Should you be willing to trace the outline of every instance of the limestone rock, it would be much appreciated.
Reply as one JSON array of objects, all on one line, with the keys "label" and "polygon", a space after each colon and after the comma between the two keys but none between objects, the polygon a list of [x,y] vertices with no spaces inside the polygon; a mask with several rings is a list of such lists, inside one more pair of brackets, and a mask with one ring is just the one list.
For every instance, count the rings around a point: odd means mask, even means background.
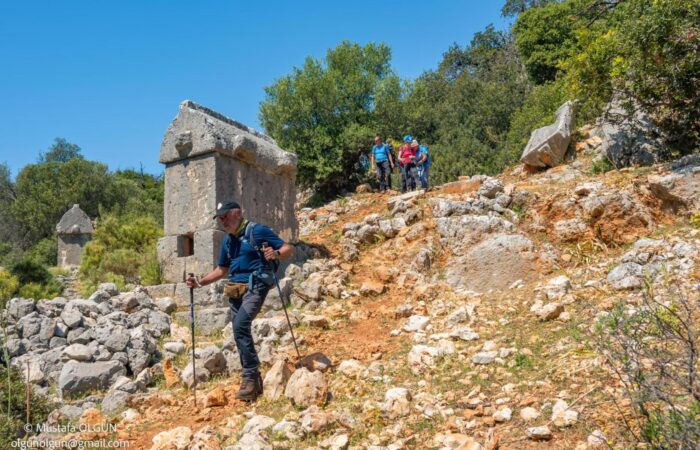
[{"label": "limestone rock", "polygon": [[531,407],[524,407],[520,412],[520,416],[522,420],[526,422],[534,420],[538,418],[539,418],[540,414],[537,410]]},{"label": "limestone rock", "polygon": [[266,374],[263,383],[264,391],[264,395],[266,398],[274,400],[279,398],[284,393],[285,387],[291,375],[291,372],[284,360],[277,360]]},{"label": "limestone rock", "polygon": [[359,361],[354,359],[345,360],[340,363],[337,369],[338,372],[351,379],[359,379],[364,371],[366,370],[365,366]]},{"label": "limestone rock", "polygon": [[372,280],[363,282],[360,288],[360,295],[379,295],[383,293],[385,289],[385,285],[383,283],[376,281],[370,281]]},{"label": "limestone rock", "polygon": [[307,407],[313,405],[321,405],[325,403],[328,391],[328,388],[321,372],[315,371],[311,372],[303,367],[293,373],[288,382],[284,392],[285,396],[291,400],[294,405],[302,407]]},{"label": "limestone rock", "polygon": [[193,434],[191,429],[185,426],[181,426],[170,430],[161,432],[154,436],[152,440],[153,444],[150,450],[185,450],[189,447]]},{"label": "limestone rock", "polygon": [[611,270],[607,277],[607,280],[614,289],[618,290],[633,289],[641,287],[644,277],[644,270],[642,266],[636,263],[630,262],[628,263],[623,263]]},{"label": "limestone rock", "polygon": [[410,409],[412,397],[407,388],[391,388],[385,394],[384,401],[381,406],[381,413],[390,420],[394,420],[401,417],[404,417],[410,414]]},{"label": "limestone rock", "polygon": [[541,426],[537,427],[527,428],[527,437],[531,439],[531,440],[540,441],[550,440],[553,436],[551,432],[547,426]]},{"label": "limestone rock", "polygon": [[222,388],[218,387],[208,393],[205,400],[205,407],[213,407],[224,406],[227,404],[227,400],[225,392]]},{"label": "limestone rock", "polygon": [[546,321],[553,320],[559,317],[563,313],[564,309],[563,304],[556,302],[552,302],[541,307],[537,312],[538,318],[542,321]]},{"label": "limestone rock", "polygon": [[534,130],[531,135],[528,143],[520,159],[524,163],[533,167],[553,167],[560,164],[563,160],[571,139],[572,129],[574,124],[575,110],[574,102],[568,101],[557,109],[555,122],[550,125]]},{"label": "limestone rock", "polygon": [[62,368],[59,378],[59,388],[63,395],[67,397],[79,395],[90,391],[107,389],[118,377],[126,374],[126,370],[120,362],[116,361],[112,361],[88,363],[69,361]]}]

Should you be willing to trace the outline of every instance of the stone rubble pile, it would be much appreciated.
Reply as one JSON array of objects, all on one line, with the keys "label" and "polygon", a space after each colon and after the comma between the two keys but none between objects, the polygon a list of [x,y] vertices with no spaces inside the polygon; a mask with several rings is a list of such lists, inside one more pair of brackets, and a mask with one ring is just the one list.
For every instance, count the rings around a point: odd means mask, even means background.
[{"label": "stone rubble pile", "polygon": [[75,396],[95,390],[106,390],[122,375],[137,376],[158,361],[160,355],[157,348],[157,341],[170,333],[171,320],[169,314],[161,310],[141,288],[120,294],[113,283],[103,283],[90,298],[69,300],[59,297],[49,300],[38,300],[15,298],[10,300],[7,307],[8,329],[7,347],[13,364],[19,367],[24,375],[29,367],[29,382],[45,388],[49,382],[57,382],[61,396]]}]

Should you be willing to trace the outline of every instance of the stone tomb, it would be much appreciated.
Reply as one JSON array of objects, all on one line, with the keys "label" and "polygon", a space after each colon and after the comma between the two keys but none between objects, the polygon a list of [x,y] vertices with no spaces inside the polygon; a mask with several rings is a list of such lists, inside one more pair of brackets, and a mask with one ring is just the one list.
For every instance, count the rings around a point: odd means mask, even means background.
[{"label": "stone tomb", "polygon": [[85,244],[91,240],[94,229],[90,219],[84,211],[80,208],[78,204],[74,204],[62,217],[56,227],[58,243],[58,249],[57,258],[59,267],[76,267],[80,265],[81,257]]},{"label": "stone tomb", "polygon": [[298,237],[298,224],[294,213],[296,166],[297,156],[279,148],[273,139],[210,109],[188,100],[180,104],[179,113],[167,129],[160,149],[160,162],[165,165],[164,236],[158,243],[158,255],[165,282],[181,282],[185,271],[200,274],[207,273],[215,267],[225,233],[212,217],[218,203],[231,199],[240,203],[246,218],[269,226],[288,242],[295,243]]}]

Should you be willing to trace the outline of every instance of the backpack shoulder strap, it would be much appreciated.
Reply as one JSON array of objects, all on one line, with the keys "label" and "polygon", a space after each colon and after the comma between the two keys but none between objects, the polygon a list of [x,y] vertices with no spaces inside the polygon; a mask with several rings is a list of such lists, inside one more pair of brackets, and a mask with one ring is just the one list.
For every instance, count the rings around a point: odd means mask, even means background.
[{"label": "backpack shoulder strap", "polygon": [[249,221],[245,228],[243,235],[246,241],[247,240],[250,246],[256,250],[259,250],[253,234],[254,228],[257,224],[253,221]]}]

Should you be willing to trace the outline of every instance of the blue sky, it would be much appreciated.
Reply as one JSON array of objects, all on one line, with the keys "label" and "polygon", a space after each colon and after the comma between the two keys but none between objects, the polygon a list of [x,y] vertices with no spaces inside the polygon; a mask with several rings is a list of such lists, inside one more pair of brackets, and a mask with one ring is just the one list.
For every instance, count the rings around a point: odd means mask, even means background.
[{"label": "blue sky", "polygon": [[414,1],[225,1],[33,1],[3,2],[0,6],[0,96],[0,162],[8,163],[14,174],[48,148],[57,136],[80,145],[86,158],[107,163],[111,170],[141,167],[149,173],[162,173],[163,167],[157,162],[161,140],[181,101],[189,98],[259,130],[258,107],[264,96],[263,88],[291,71],[293,66],[301,66],[307,56],[322,58],[327,50],[346,40],[359,43],[384,42],[392,49],[392,66],[402,78],[413,79],[426,70],[435,68],[445,50],[454,42],[465,46],[475,33],[492,23],[499,29],[508,25],[499,15],[503,1],[483,2],[474,0]]}]

